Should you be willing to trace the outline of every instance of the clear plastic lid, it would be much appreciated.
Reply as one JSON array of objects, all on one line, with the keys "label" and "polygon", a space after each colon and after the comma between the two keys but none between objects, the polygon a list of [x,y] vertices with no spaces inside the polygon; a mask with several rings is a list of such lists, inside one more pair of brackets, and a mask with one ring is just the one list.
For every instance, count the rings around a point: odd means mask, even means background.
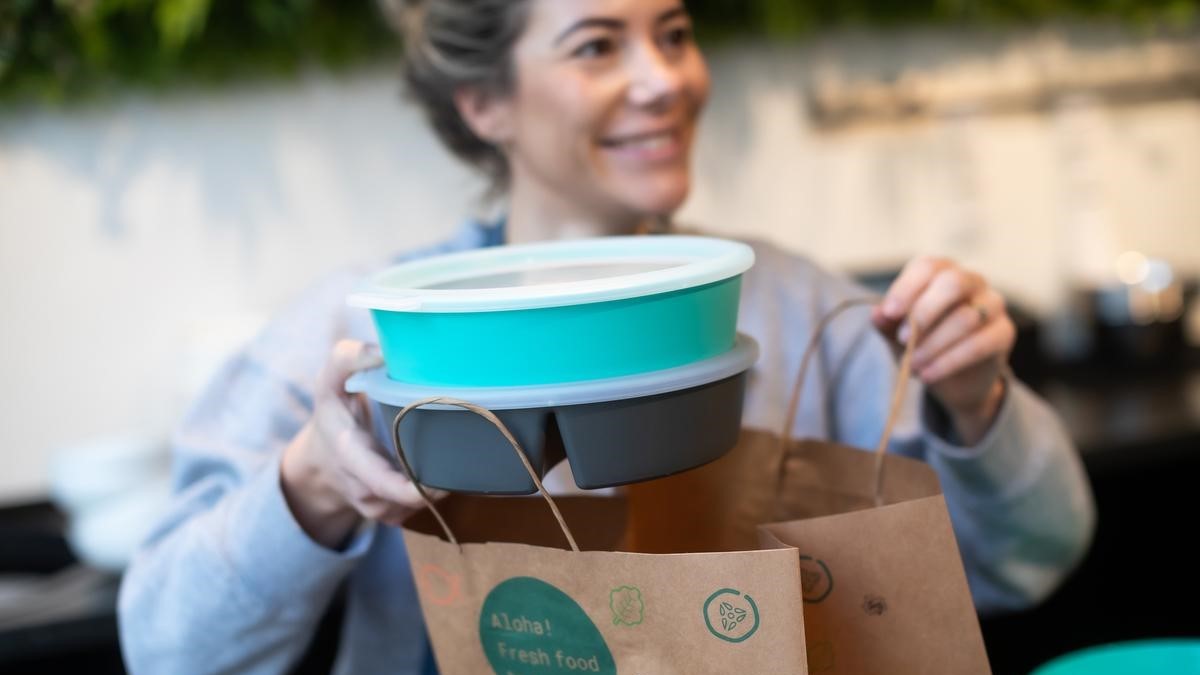
[{"label": "clear plastic lid", "polygon": [[753,250],[745,244],[716,238],[678,235],[612,237],[488,248],[437,256],[394,266],[378,273],[357,288],[347,299],[351,306],[390,311],[431,312],[480,312],[539,308],[617,300],[684,289],[722,280],[744,273],[754,262]]},{"label": "clear plastic lid", "polygon": [[[447,387],[406,384],[389,378],[384,367],[358,373],[349,378],[345,388],[348,393],[364,393],[372,399],[391,406],[402,407],[421,399],[437,396],[444,396],[468,401],[492,410],[522,409],[574,405],[632,399],[683,390],[715,382],[748,370],[757,360],[760,351],[757,342],[749,336],[739,333],[733,348],[721,355],[683,366],[635,375],[550,385],[510,387]],[[429,409],[458,409],[451,406],[430,405]]]}]

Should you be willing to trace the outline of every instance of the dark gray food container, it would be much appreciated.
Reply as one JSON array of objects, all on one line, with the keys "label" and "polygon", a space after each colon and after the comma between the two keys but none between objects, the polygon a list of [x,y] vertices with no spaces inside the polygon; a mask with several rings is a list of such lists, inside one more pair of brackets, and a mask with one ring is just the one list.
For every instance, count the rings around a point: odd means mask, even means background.
[{"label": "dark gray food container", "polygon": [[[739,336],[735,349],[714,359],[657,373],[607,381],[606,386],[595,387],[587,396],[611,399],[580,403],[521,407],[513,404],[522,396],[497,396],[494,390],[436,392],[397,384],[378,371],[355,376],[346,387],[351,392],[364,392],[374,400],[375,433],[392,453],[391,424],[404,405],[429,395],[443,395],[472,402],[492,410],[523,447],[534,469],[542,475],[565,457],[569,462],[577,485],[585,489],[608,487],[663,477],[697,467],[721,457],[736,445],[741,425],[746,372],[757,357],[757,345],[747,336]],[[401,442],[410,465],[421,484],[450,491],[487,494],[532,494],[535,486],[502,434],[484,418],[463,409],[444,407],[422,407],[408,414],[400,425]],[[566,400],[581,397],[542,391],[535,395]],[[627,398],[636,389],[654,393]],[[556,388],[556,392],[568,391],[569,386]],[[672,384],[685,386],[670,390]]]},{"label": "dark gray food container", "polygon": [[[559,407],[495,411],[525,450],[532,466],[542,475],[566,456],[578,487],[588,489],[607,487],[658,478],[701,466],[720,457],[735,446],[740,429],[745,379],[744,373],[717,382],[673,393],[612,402]],[[537,490],[506,440],[489,422],[469,411],[418,409],[407,415],[400,428],[401,441],[412,469],[423,485],[458,492],[497,494],[530,494]],[[385,444],[393,452],[389,426],[400,408],[380,403],[381,417],[389,425]]]}]

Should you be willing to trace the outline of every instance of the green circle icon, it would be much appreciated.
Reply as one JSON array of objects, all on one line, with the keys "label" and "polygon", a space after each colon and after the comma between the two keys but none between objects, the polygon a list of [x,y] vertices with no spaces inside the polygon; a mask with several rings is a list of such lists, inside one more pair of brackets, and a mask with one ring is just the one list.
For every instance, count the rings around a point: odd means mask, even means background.
[{"label": "green circle icon", "polygon": [[723,588],[710,595],[702,608],[707,628],[714,636],[727,642],[740,643],[751,637],[758,629],[760,620],[757,605],[749,595],[730,588]]},{"label": "green circle icon", "polygon": [[496,675],[567,675],[585,673],[617,674],[615,662],[601,633],[579,605],[570,596],[544,581],[530,577],[514,577],[500,583],[487,595],[482,607],[479,623],[480,637],[485,654]]}]

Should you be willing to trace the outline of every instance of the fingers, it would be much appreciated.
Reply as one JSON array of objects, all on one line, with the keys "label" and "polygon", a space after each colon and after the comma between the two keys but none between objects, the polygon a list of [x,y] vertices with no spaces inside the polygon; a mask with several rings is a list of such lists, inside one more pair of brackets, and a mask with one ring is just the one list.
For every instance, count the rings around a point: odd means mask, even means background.
[{"label": "fingers", "polygon": [[872,309],[872,322],[886,335],[903,343],[907,343],[910,321],[915,322],[924,337],[944,318],[958,307],[971,301],[984,292],[990,290],[986,281],[981,275],[961,267],[948,259],[926,256],[914,258],[907,264],[889,288],[883,300]]},{"label": "fingers", "polygon": [[[957,307],[964,305],[975,295],[987,287],[981,275],[950,265],[941,269],[933,275],[926,286],[912,304],[909,317],[923,333],[927,333],[945,316]],[[898,330],[898,338],[903,343],[907,343],[909,328],[906,324]]]},{"label": "fingers", "polygon": [[[365,497],[355,504],[355,508],[366,518],[394,526],[398,526],[415,511],[426,505],[415,485],[405,479],[405,485],[401,494],[394,494],[390,497],[385,497],[375,494],[372,488],[364,486],[368,493]],[[435,500],[441,497],[440,491],[432,491],[439,494],[432,494],[427,490],[431,500]]]},{"label": "fingers", "polygon": [[397,526],[416,510],[425,505],[414,485],[407,483],[406,487],[409,493],[398,500],[385,497],[378,494],[376,488],[369,485],[350,473],[343,473],[343,483],[350,505],[364,518],[375,521]]},{"label": "fingers", "polygon": [[[322,454],[329,473],[336,475],[339,490],[350,505],[366,518],[383,521],[402,518],[425,504],[416,489],[404,475],[395,470],[382,453],[377,443],[365,427],[364,402],[348,395],[327,395],[316,400],[313,417],[322,447]],[[321,377],[326,387],[346,378],[348,373],[361,366],[368,366],[376,361],[378,352],[363,343],[340,341]]]},{"label": "fingers", "polygon": [[951,309],[929,330],[922,337],[914,352],[913,365],[918,373],[949,348],[986,325],[1004,316],[1005,308],[1003,297],[997,292],[991,289],[986,289],[976,293],[968,302],[960,303]]},{"label": "fingers", "polygon": [[423,503],[417,507],[408,507],[385,501],[379,501],[376,508],[377,515],[369,517],[373,520],[394,527],[398,527],[402,526],[404,522],[419,506],[423,506]]},{"label": "fingers", "polygon": [[420,507],[423,502],[410,481],[402,474],[396,471],[387,460],[376,451],[373,439],[358,427],[344,427],[338,431],[334,441],[334,451],[344,471],[367,489],[373,497],[379,498],[411,508]]},{"label": "fingers", "polygon": [[907,264],[889,288],[880,307],[880,317],[885,321],[898,324],[907,317],[920,295],[940,271],[953,265],[946,259],[926,256],[914,258]]},{"label": "fingers", "polygon": [[956,374],[969,367],[998,356],[1006,358],[1014,343],[1016,331],[1013,322],[1005,315],[1001,315],[974,332],[952,344],[917,371],[922,380],[928,384],[933,384]]},{"label": "fingers", "polygon": [[997,358],[1004,359],[1011,350],[1016,330],[1007,314],[1003,297],[988,285],[985,279],[977,273],[962,268],[952,261],[934,257],[918,257],[909,262],[889,289],[883,301],[872,310],[872,322],[886,335],[902,343],[908,343],[911,321],[921,330],[913,358],[914,371],[927,383],[942,380],[982,361]]}]

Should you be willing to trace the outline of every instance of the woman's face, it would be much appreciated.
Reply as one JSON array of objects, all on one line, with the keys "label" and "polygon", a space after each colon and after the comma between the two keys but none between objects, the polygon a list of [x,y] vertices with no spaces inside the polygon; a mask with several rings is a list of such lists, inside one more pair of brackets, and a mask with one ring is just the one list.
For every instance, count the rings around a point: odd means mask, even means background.
[{"label": "woman's face", "polygon": [[514,197],[519,191],[535,194],[561,212],[611,219],[639,218],[670,213],[683,203],[690,185],[689,158],[698,118],[709,91],[709,76],[703,59],[692,38],[690,18],[679,0],[530,0],[528,25],[514,48],[515,91],[504,103],[507,129],[503,143],[512,169]]}]

